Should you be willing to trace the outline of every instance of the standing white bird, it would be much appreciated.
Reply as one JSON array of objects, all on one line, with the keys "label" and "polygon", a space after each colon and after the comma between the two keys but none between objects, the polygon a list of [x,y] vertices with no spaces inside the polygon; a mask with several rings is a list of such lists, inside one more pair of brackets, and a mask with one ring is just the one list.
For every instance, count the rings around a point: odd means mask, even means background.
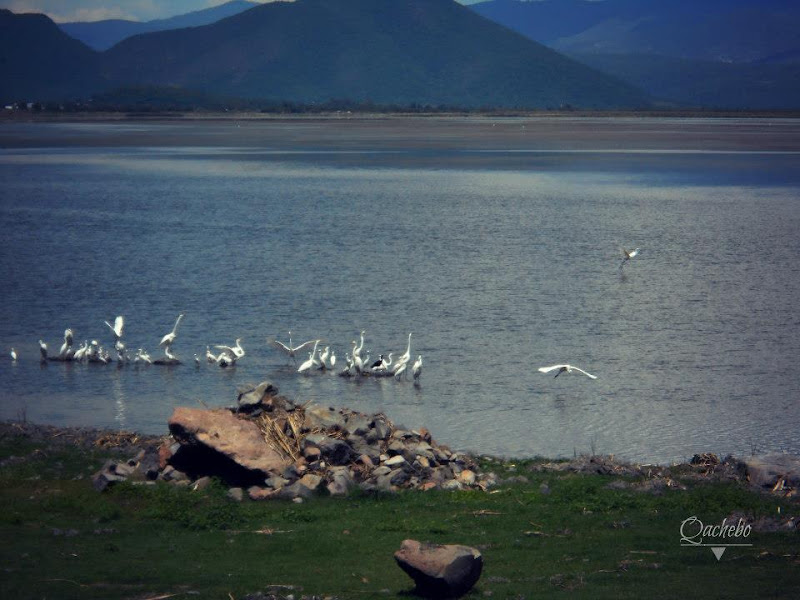
[{"label": "standing white bird", "polygon": [[106,325],[110,328],[114,336],[116,342],[122,338],[124,329],[124,316],[116,316],[113,327],[108,321],[104,321]]},{"label": "standing white bird", "polygon": [[556,377],[565,372],[571,375],[574,371],[585,375],[592,379],[597,379],[597,377],[577,367],[567,364],[552,365],[554,366],[542,367],[537,370],[543,373],[548,373],[554,370],[557,370]]},{"label": "standing white bird", "polygon": [[168,350],[174,342],[177,336],[177,330],[180,323],[184,316],[184,314],[182,313],[178,316],[172,331],[165,335],[160,342],[159,345],[165,348],[165,353],[169,354]]},{"label": "standing white bird", "polygon": [[419,354],[417,359],[414,363],[412,367],[412,373],[414,381],[418,380],[421,374],[423,365],[422,356]]},{"label": "standing white bird", "polygon": [[200,359],[199,357],[195,352],[194,357],[195,365],[198,366],[200,365]]},{"label": "standing white bird", "polygon": [[206,352],[205,356],[208,363],[214,363],[216,362],[218,357],[212,353],[210,351],[210,346],[207,346]]},{"label": "standing white bird", "polygon": [[329,368],[328,360],[330,355],[330,347],[326,346],[319,354],[319,364],[320,362],[319,369],[325,370]]},{"label": "standing white bird", "polygon": [[329,361],[330,363],[330,368],[332,369],[335,367],[336,363],[336,356],[334,351],[332,349]]},{"label": "standing white bird", "polygon": [[10,353],[11,360],[15,362],[16,361],[18,357],[17,353],[13,347],[12,346]]},{"label": "standing white bird", "polygon": [[293,346],[291,330],[289,333],[289,338],[288,345],[276,340],[270,340],[269,343],[285,353],[296,362],[296,353],[305,348],[313,344],[314,340],[307,341],[297,346]]},{"label": "standing white bird", "polygon": [[637,247],[632,250],[628,250],[622,247],[622,251],[624,256],[619,268],[622,269],[626,262],[633,258],[639,253],[640,249]]},{"label": "standing white bird", "polygon": [[44,341],[40,339],[38,343],[39,343],[40,353],[41,358],[39,359],[43,362],[47,360],[48,358],[48,350],[47,345]]},{"label": "standing white bird", "polygon": [[301,364],[297,371],[299,373],[304,373],[308,371],[313,367],[319,364],[316,357],[317,352],[317,348],[320,340],[315,340],[313,348],[310,354],[308,359]]},{"label": "standing white bird", "polygon": [[73,356],[73,360],[80,362],[84,359],[86,353],[88,348],[88,340],[85,340],[81,346],[76,350]]},{"label": "standing white bird", "polygon": [[59,358],[63,359],[67,359],[72,345],[73,339],[73,331],[69,328],[64,331],[64,342],[61,347],[59,351]]},{"label": "standing white bird", "polygon": [[411,339],[412,333],[408,333],[408,341],[407,348],[405,353],[398,357],[392,370],[392,371],[396,376],[401,367],[405,367],[406,363],[409,361],[411,353]]}]

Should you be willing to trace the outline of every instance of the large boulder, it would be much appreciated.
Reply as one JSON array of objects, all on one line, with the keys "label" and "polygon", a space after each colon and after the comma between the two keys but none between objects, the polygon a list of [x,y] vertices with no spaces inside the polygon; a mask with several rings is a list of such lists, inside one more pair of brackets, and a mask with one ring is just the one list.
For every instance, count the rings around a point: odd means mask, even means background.
[{"label": "large boulder", "polygon": [[214,453],[248,471],[254,472],[263,479],[269,474],[281,472],[292,462],[267,443],[261,430],[255,422],[238,417],[225,409],[205,409],[177,407],[168,421],[170,433],[184,447],[205,449],[203,459],[212,463]]},{"label": "large boulder", "polygon": [[451,598],[463,595],[471,589],[481,575],[483,560],[480,552],[473,548],[461,545],[438,545],[422,543],[418,541],[407,539],[402,542],[400,550],[394,553],[394,557],[400,567],[415,581],[417,594],[433,598]]}]

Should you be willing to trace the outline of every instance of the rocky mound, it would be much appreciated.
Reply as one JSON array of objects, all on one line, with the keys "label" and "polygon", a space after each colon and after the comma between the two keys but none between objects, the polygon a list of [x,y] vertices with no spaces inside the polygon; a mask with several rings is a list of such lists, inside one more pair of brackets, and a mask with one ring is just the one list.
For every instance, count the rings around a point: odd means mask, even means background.
[{"label": "rocky mound", "polygon": [[112,482],[128,479],[147,481],[161,480],[200,486],[211,477],[219,478],[233,488],[232,496],[242,496],[244,488],[252,499],[307,497],[324,490],[333,495],[344,495],[354,489],[390,492],[403,488],[428,489],[485,489],[497,483],[494,473],[480,474],[472,458],[436,443],[427,429],[410,430],[397,426],[382,414],[368,414],[318,405],[301,406],[278,394],[278,389],[267,381],[239,391],[237,406],[225,409],[176,408],[169,421],[171,439],[157,450],[143,450],[134,458],[124,463],[109,462],[94,476],[95,488],[103,489]]}]

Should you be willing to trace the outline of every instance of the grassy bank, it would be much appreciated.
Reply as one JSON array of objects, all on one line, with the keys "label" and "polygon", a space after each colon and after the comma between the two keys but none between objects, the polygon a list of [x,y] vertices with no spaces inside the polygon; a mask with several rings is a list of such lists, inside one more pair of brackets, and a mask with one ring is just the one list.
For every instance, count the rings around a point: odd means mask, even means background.
[{"label": "grassy bank", "polygon": [[483,461],[483,469],[494,470],[505,480],[518,478],[488,491],[406,492],[390,495],[355,495],[345,499],[322,497],[300,504],[287,501],[235,502],[227,497],[227,489],[218,483],[203,491],[163,484],[142,487],[124,482],[100,494],[92,489],[91,476],[109,456],[118,460],[153,440],[77,438],[52,429],[35,436],[8,423],[0,431],[0,533],[1,598],[241,598],[254,591],[355,598],[407,597],[413,586],[410,579],[395,565],[392,555],[405,537],[440,543],[463,543],[482,550],[484,573],[468,598],[640,598],[644,596],[723,598],[796,597],[800,584],[800,562],[796,531],[754,531],[746,540],[752,548],[728,548],[719,562],[708,548],[681,548],[679,530],[682,520],[694,515],[708,524],[717,524],[734,513],[761,519],[767,530],[798,511],[798,503],[752,491],[742,482],[711,481],[677,468],[672,487],[637,486],[631,477],[540,470],[541,461]]}]

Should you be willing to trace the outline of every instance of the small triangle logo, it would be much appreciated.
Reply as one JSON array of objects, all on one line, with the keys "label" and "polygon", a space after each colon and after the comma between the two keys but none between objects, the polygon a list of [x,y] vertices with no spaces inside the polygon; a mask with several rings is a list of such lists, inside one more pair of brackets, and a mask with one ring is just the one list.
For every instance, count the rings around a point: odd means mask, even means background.
[{"label": "small triangle logo", "polygon": [[720,560],[726,549],[726,547],[712,547],[711,549],[718,561]]}]

